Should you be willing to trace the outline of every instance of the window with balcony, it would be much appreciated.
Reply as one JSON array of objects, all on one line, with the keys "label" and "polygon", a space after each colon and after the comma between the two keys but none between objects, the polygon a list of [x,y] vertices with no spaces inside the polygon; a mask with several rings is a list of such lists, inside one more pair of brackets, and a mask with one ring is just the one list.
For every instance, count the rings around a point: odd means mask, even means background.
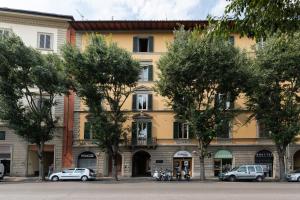
[{"label": "window with balcony", "polygon": [[152,122],[150,121],[138,120],[132,123],[132,144],[137,145],[148,145],[152,143]]},{"label": "window with balcony", "polygon": [[89,122],[85,122],[84,125],[84,140],[88,140],[93,139],[92,128],[91,123]]},{"label": "window with balcony", "polygon": [[153,36],[145,37],[139,37],[135,36],[137,37],[133,37],[133,52],[153,52]]}]

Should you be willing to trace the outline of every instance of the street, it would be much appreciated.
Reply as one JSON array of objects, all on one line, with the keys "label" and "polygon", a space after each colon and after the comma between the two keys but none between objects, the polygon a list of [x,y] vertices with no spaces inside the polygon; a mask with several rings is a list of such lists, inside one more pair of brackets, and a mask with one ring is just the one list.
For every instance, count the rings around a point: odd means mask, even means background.
[{"label": "street", "polygon": [[126,181],[121,181],[116,183],[111,181],[95,181],[93,182],[49,182],[41,183],[37,182],[25,183],[0,183],[0,199],[11,200],[47,200],[54,199],[58,200],[67,199],[75,200],[84,199],[86,200],[91,199],[110,199],[135,200],[139,199],[152,200],[163,200],[182,199],[187,200],[191,199],[228,200],[251,200],[256,200],[260,199],[269,200],[285,200],[300,199],[300,183],[287,183],[265,182],[261,183],[251,182],[237,182],[233,183],[229,182],[201,182],[197,181],[185,182],[174,182],[134,181],[130,182]]}]

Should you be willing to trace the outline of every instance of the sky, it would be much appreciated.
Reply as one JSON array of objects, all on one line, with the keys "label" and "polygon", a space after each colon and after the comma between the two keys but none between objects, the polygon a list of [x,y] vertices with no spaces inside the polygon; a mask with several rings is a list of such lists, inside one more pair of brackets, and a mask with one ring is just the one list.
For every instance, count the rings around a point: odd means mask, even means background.
[{"label": "sky", "polygon": [[19,9],[54,13],[58,14],[73,15],[76,20],[112,20],[110,19],[119,20],[181,20],[206,19],[207,15],[209,14],[213,16],[221,16],[225,7],[228,3],[226,0],[0,0],[0,7],[5,7]]}]

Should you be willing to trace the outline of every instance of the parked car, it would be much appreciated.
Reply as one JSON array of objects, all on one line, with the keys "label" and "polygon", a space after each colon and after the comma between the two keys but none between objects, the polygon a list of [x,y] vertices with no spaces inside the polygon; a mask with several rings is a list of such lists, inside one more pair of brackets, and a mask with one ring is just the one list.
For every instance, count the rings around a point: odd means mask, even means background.
[{"label": "parked car", "polygon": [[264,177],[263,167],[260,165],[241,165],[241,166],[234,168],[231,170],[225,173],[220,174],[220,180],[227,180],[231,181],[242,180],[255,180],[259,182],[263,181]]},{"label": "parked car", "polygon": [[49,177],[49,180],[53,181],[66,180],[79,180],[83,181],[94,180],[96,179],[96,174],[94,171],[94,170],[86,168],[76,168],[74,169],[66,169],[61,172],[56,173],[52,173]]},{"label": "parked car", "polygon": [[0,165],[0,179],[1,181],[4,177],[5,170],[4,172],[4,166],[1,162]]},{"label": "parked car", "polygon": [[297,170],[296,170],[288,174],[287,173],[286,179],[289,181],[296,181],[300,182],[300,169],[299,169]]}]

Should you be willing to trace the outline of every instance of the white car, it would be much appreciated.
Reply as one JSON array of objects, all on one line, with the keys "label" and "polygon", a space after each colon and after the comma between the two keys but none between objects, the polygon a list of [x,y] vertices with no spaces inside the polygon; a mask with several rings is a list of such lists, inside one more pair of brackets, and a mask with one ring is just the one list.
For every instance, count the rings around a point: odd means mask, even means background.
[{"label": "white car", "polygon": [[0,180],[4,178],[4,166],[1,162],[0,165]]},{"label": "white car", "polygon": [[94,180],[96,179],[96,174],[94,171],[94,170],[86,168],[75,168],[73,169],[66,169],[61,172],[55,173],[53,173],[49,176],[49,180],[53,181],[66,180],[79,180],[83,181]]},{"label": "white car", "polygon": [[286,177],[288,181],[296,181],[300,182],[300,170],[296,170],[288,174],[287,175]]}]

